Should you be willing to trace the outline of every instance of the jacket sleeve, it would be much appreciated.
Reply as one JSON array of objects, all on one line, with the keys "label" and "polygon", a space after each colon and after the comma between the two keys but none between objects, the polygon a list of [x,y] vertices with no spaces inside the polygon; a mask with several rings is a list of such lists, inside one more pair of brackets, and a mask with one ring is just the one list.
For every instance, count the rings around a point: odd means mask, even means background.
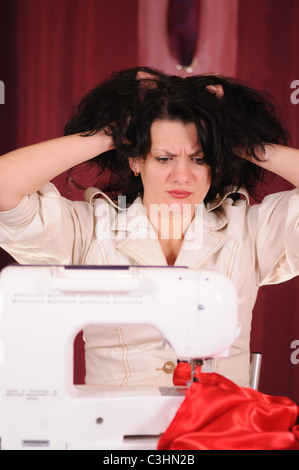
[{"label": "jacket sleeve", "polygon": [[277,193],[266,197],[261,204],[254,205],[249,208],[248,225],[248,229],[254,241],[254,245],[258,285],[275,284],[286,281],[299,275],[299,189]]},{"label": "jacket sleeve", "polygon": [[89,248],[94,231],[94,224],[93,207],[86,202],[70,201],[62,197],[52,183],[48,183],[37,193],[24,197],[18,206],[10,211],[0,212],[0,246],[6,251],[13,256],[16,261],[22,264],[83,264],[87,252]]}]

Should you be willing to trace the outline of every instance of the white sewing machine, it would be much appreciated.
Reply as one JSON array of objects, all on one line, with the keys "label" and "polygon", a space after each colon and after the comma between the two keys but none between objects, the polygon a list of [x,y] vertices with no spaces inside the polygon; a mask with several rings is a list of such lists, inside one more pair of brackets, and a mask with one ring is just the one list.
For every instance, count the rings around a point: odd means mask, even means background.
[{"label": "white sewing machine", "polygon": [[151,324],[158,328],[169,342],[181,359],[206,359],[218,356],[224,356],[239,334],[237,315],[237,298],[235,289],[228,279],[214,272],[195,271],[185,268],[133,267],[96,267],[84,268],[53,266],[16,266],[12,265],[2,270],[0,277],[0,433],[2,449],[156,449],[158,437],[169,425],[183,400],[186,389],[182,388],[161,389],[100,387],[73,384],[73,349],[74,337],[88,324]]}]

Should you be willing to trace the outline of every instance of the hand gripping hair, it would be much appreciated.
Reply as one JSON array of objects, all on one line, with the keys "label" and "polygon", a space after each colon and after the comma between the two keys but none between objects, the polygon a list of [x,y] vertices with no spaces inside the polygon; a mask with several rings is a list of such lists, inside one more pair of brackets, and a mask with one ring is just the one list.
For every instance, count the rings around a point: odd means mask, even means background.
[{"label": "hand gripping hair", "polygon": [[[130,157],[145,159],[151,147],[151,126],[154,121],[162,119],[179,120],[184,123],[195,123],[199,141],[203,149],[206,163],[211,167],[211,188],[206,198],[206,202],[212,199],[227,186],[245,187],[253,197],[257,197],[257,187],[264,177],[264,171],[258,166],[251,163],[250,159],[258,160],[263,158],[265,144],[287,144],[290,137],[278,118],[277,105],[271,96],[252,89],[242,82],[234,79],[213,74],[185,77],[172,76],[150,68],[135,68],[116,73],[93,89],[79,104],[65,127],[65,134],[80,133],[88,136],[104,128],[113,138],[116,149],[92,159],[91,164],[98,164],[100,189],[111,194],[125,194],[129,205],[143,190],[141,179],[134,176],[128,162]],[[107,179],[102,177],[108,173],[113,176]]]}]

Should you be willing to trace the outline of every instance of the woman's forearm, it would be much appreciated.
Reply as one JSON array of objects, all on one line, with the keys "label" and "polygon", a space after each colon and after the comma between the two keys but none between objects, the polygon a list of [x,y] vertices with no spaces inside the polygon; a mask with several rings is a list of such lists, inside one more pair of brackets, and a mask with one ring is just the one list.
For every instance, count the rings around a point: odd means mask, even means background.
[{"label": "woman's forearm", "polygon": [[0,211],[6,211],[11,209],[17,205],[25,195],[31,194],[37,191],[46,183],[61,173],[114,147],[112,138],[106,135],[103,130],[94,135],[86,137],[77,134],[61,137],[18,149],[0,157]]},{"label": "woman's forearm", "polygon": [[293,148],[277,145],[266,145],[265,148],[266,152],[262,162],[257,162],[255,159],[254,162],[265,169],[270,171],[279,176],[283,178],[298,188],[299,186],[299,150]]}]

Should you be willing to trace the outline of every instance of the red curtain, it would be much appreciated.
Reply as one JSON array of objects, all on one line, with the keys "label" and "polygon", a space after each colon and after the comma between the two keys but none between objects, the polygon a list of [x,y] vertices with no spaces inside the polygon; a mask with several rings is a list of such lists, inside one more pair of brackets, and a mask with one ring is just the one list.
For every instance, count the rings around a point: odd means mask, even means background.
[{"label": "red curtain", "polygon": [[[292,82],[299,79],[299,63],[298,59],[299,41],[298,23],[299,19],[299,2],[295,0],[250,0],[248,1],[239,1],[238,50],[237,70],[236,74],[239,78],[247,81],[255,87],[269,92],[274,96],[281,107],[281,112],[285,122],[292,135],[294,147],[299,148],[299,131],[298,127],[299,111],[299,105],[293,104],[291,96],[294,91],[291,87]],[[263,287],[260,291],[253,318],[252,349],[263,351],[263,360],[260,390],[273,395],[287,395],[299,404],[299,364],[291,360],[294,350],[291,346],[294,340],[299,340],[299,278],[280,285]],[[289,184],[276,177],[267,189],[268,193],[291,188]]]},{"label": "red curtain", "polygon": [[[167,33],[167,16],[168,0],[13,0],[0,0],[0,79],[5,85],[5,104],[0,106],[1,133],[0,155],[14,148],[61,135],[72,106],[86,91],[113,71],[137,65],[147,65],[161,68],[172,73],[188,73],[177,69],[177,61],[170,51]],[[293,136],[293,145],[299,148],[299,133],[298,129],[299,105],[291,101],[292,83],[299,79],[299,63],[298,59],[299,41],[298,23],[299,19],[299,0],[199,0],[199,30],[193,73],[217,72],[235,76],[246,81],[254,87],[265,90],[274,95],[281,107],[283,116]],[[299,365],[291,361],[293,341],[299,340],[298,295],[299,280],[294,280],[281,285],[262,288],[254,311],[252,349],[263,351],[263,361],[260,390],[271,395],[284,395],[299,403]],[[290,188],[288,184],[277,178],[267,188],[267,193]],[[56,180],[60,190],[69,197],[76,196],[67,192],[63,177]],[[13,260],[0,250],[0,269]],[[82,372],[78,371],[77,380],[81,380]]]}]

